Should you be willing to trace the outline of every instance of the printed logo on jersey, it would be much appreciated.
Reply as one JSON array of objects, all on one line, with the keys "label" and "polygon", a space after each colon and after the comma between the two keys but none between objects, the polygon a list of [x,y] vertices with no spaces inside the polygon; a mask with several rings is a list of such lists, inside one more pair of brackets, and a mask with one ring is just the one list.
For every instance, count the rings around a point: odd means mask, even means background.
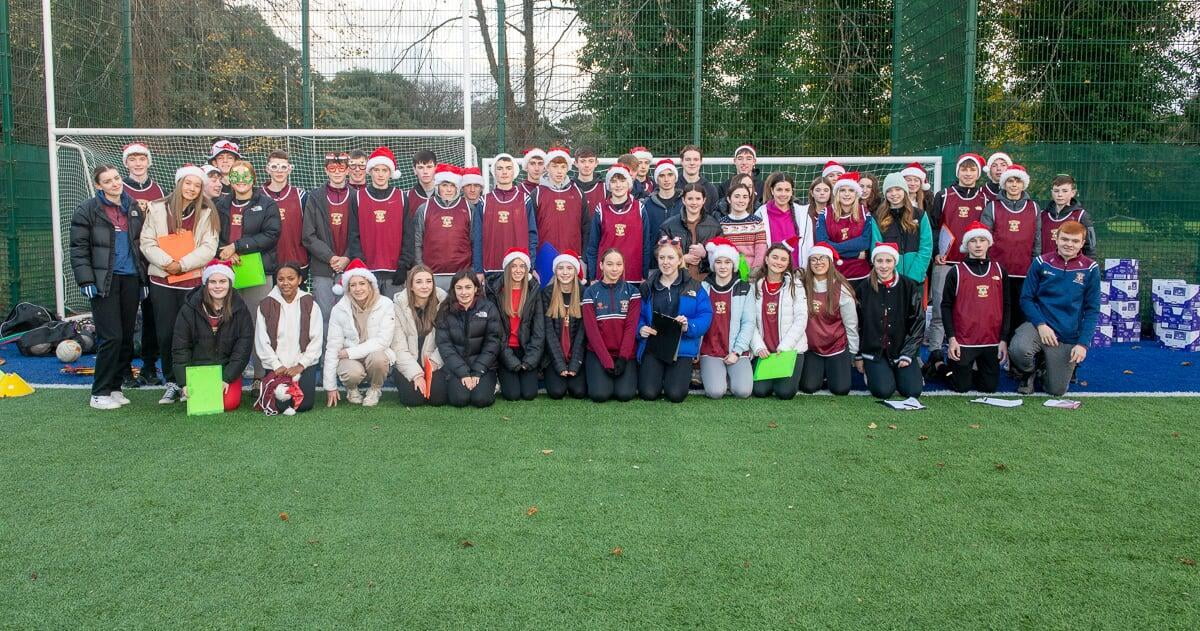
[{"label": "printed logo on jersey", "polygon": [[453,216],[443,216],[440,218],[442,227],[448,229],[453,227]]},{"label": "printed logo on jersey", "polygon": [[387,214],[387,210],[374,210],[373,212],[375,219],[376,223],[385,223]]},{"label": "printed logo on jersey", "polygon": [[966,218],[969,216],[970,208],[969,206],[958,206],[958,218]]},{"label": "printed logo on jersey", "polygon": [[1084,285],[1085,274],[1082,272],[1076,272],[1075,275],[1074,282],[1077,284]]},{"label": "printed logo on jersey", "polygon": [[976,285],[977,293],[977,297],[983,299],[988,298],[989,292],[989,285]]},{"label": "printed logo on jersey", "polygon": [[810,311],[814,314],[819,313],[821,305],[821,301],[813,300],[811,303]]},{"label": "printed logo on jersey", "polygon": [[1058,236],[1059,229],[1057,228],[1053,228],[1050,233],[1051,239],[1052,241],[1056,241]]},{"label": "printed logo on jersey", "polygon": [[992,280],[997,281],[1001,280],[1001,277],[997,275],[995,275],[991,277]]},{"label": "printed logo on jersey", "polygon": [[497,212],[498,223],[505,224],[509,223],[510,212],[502,210]]},{"label": "printed logo on jersey", "polygon": [[1021,223],[1019,220],[1009,220],[1008,225],[1009,223],[1009,232],[1019,232]]},{"label": "printed logo on jersey", "polygon": [[343,221],[343,213],[330,213],[330,219],[331,225],[336,226],[341,226]]},{"label": "printed logo on jersey", "polygon": [[284,207],[280,206],[278,210],[279,210],[279,214],[281,222],[286,220],[286,210]]},{"label": "printed logo on jersey", "polygon": [[[629,299],[621,299],[620,302],[620,309],[623,314],[628,312],[629,303]],[[603,305],[600,306],[603,307]]]},{"label": "printed logo on jersey", "polygon": [[626,224],[620,223],[614,225],[614,231],[616,236],[620,237],[624,237],[626,233]]},{"label": "printed logo on jersey", "polygon": [[844,240],[843,241],[848,239],[849,228],[842,228],[841,231],[841,240]]},{"label": "printed logo on jersey", "polygon": [[727,303],[723,301],[713,303],[714,309],[716,314],[721,315],[725,314],[727,311]]},{"label": "printed logo on jersey", "polygon": [[777,303],[768,303],[766,306],[768,315],[775,315],[777,312]]},{"label": "printed logo on jersey", "polygon": [[232,225],[241,226],[243,223],[243,218],[242,214],[233,214],[231,217],[231,221]]},{"label": "printed logo on jersey", "polygon": [[555,207],[556,212],[565,212],[566,206],[566,200],[562,199],[554,199]]}]

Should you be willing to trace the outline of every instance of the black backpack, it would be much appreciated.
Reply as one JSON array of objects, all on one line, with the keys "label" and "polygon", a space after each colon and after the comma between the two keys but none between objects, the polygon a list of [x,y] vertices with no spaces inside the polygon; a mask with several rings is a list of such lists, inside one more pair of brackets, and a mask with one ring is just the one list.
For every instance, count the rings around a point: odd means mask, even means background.
[{"label": "black backpack", "polygon": [[51,311],[44,307],[27,302],[21,302],[14,306],[0,325],[0,338],[25,331],[29,331],[59,319]]},{"label": "black backpack", "polygon": [[95,336],[94,331],[89,332],[86,324],[69,321],[53,321],[25,333],[17,340],[18,351],[23,355],[38,357],[54,356],[59,343],[68,339],[72,339],[79,343],[84,353],[94,352]]}]

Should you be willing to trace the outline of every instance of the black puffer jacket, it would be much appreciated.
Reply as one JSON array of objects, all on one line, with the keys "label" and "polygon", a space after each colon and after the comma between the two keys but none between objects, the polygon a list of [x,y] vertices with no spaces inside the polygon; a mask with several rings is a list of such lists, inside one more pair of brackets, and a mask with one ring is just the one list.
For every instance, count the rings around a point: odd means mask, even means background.
[{"label": "black puffer jacket", "polygon": [[205,288],[201,286],[189,291],[177,318],[173,336],[172,349],[174,365],[180,368],[176,372],[177,384],[186,385],[186,366],[221,365],[223,383],[233,383],[240,378],[251,356],[254,343],[254,323],[250,313],[243,300],[233,290],[231,317],[220,325],[217,331],[213,332],[203,309],[203,292]]},{"label": "black puffer jacket", "polygon": [[[503,333],[500,352],[500,360],[505,368],[515,373],[523,363],[535,371],[541,366],[545,341],[544,307],[540,285],[531,275],[524,290],[529,293],[521,313],[518,333],[519,351],[507,345],[508,320],[503,311],[497,307]],[[488,286],[489,297],[494,305],[500,305],[502,300],[509,300],[508,296],[503,296],[503,273],[491,279]]]},{"label": "black puffer jacket", "polygon": [[[556,373],[568,371],[578,374],[582,368],[586,346],[585,328],[581,318],[568,318],[567,327],[570,340],[570,353],[568,357],[564,352],[561,337],[563,326],[563,319],[543,315],[545,334],[545,351],[543,355],[543,367]],[[549,308],[553,292],[558,290],[554,282],[542,290],[542,314]],[[582,300],[582,288],[579,293],[579,299]]]},{"label": "black puffer jacket", "polygon": [[435,321],[436,339],[437,348],[444,362],[444,368],[458,378],[473,376],[478,377],[495,369],[504,331],[499,310],[489,301],[481,297],[469,308],[463,309],[452,296],[443,304]]},{"label": "black puffer jacket", "polygon": [[[276,264],[275,256],[276,246],[281,233],[281,222],[277,203],[263,192],[261,187],[256,187],[243,213],[242,222],[242,237],[236,242],[235,249],[239,255],[261,251],[265,273],[273,276]],[[230,244],[231,207],[234,200],[234,194],[220,196],[215,202],[220,220],[220,231],[219,248]]]},{"label": "black puffer jacket", "polygon": [[[103,208],[103,204],[97,196],[82,202],[76,209],[72,217],[69,235],[71,267],[78,287],[93,283],[101,296],[107,295],[110,289],[116,255],[114,246],[116,241],[116,230]],[[122,203],[128,210],[128,239],[139,277],[143,285],[148,285],[146,262],[137,246],[142,228],[143,218],[141,211],[128,194],[122,193]]]},{"label": "black puffer jacket", "polygon": [[856,287],[860,333],[860,354],[883,358],[893,363],[903,358],[915,363],[924,337],[925,327],[925,313],[921,305],[923,297],[923,286],[897,273],[898,282],[890,288],[880,283],[873,289],[869,277],[859,282]]}]

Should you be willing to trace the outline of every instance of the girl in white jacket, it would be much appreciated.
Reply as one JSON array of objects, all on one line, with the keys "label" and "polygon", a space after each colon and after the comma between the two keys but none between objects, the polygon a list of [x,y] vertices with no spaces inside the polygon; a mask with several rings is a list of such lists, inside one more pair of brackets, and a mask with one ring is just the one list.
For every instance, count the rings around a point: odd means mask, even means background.
[{"label": "girl in white jacket", "polygon": [[[343,272],[340,283],[334,287],[334,293],[342,296],[332,309],[323,370],[324,389],[327,393],[327,407],[336,406],[339,400],[337,380],[341,380],[347,391],[346,398],[348,402],[369,407],[378,405],[383,384],[395,359],[391,346],[396,327],[394,305],[390,299],[380,294],[375,276],[361,260],[354,259]],[[365,380],[370,380],[364,397],[358,387]]]},{"label": "girl in white jacket", "polygon": [[784,400],[791,400],[797,393],[804,355],[808,348],[806,335],[807,319],[807,301],[803,284],[792,270],[792,254],[785,245],[776,243],[768,249],[764,264],[754,275],[754,297],[757,304],[755,329],[750,348],[760,361],[771,354],[784,351],[797,351],[796,363],[792,376],[754,382],[753,392],[756,397],[766,397],[772,395]]},{"label": "girl in white jacket", "polygon": [[[312,296],[299,288],[301,281],[301,269],[294,263],[280,264],[275,274],[275,288],[258,304],[255,331],[255,350],[267,372],[261,383],[255,406],[269,414],[275,414],[277,409],[287,415],[310,410],[314,403],[316,365],[320,358],[323,335],[322,328],[323,318],[319,307]],[[303,397],[298,401],[283,383],[297,386]]]},{"label": "girl in white jacket", "polygon": [[[409,270],[404,289],[394,294],[396,328],[391,347],[395,357],[393,376],[402,405],[409,407],[428,405],[444,405],[447,400],[445,379],[440,371],[444,364],[436,345],[434,323],[439,306],[446,300],[447,292],[435,286],[435,278],[431,269],[419,263]],[[426,361],[430,370],[428,382],[426,378]]]}]

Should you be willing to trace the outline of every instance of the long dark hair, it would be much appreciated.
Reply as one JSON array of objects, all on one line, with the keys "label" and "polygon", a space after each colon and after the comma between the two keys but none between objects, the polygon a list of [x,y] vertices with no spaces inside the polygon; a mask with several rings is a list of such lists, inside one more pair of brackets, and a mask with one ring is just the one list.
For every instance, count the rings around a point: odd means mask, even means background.
[{"label": "long dark hair", "polygon": [[468,267],[461,270],[454,274],[450,283],[451,291],[451,295],[439,305],[438,312],[438,317],[448,314],[451,308],[458,304],[458,301],[454,289],[461,280],[466,279],[470,281],[476,290],[475,299],[476,304],[480,299],[481,285],[476,275],[472,269]]},{"label": "long dark hair", "polygon": [[236,291],[233,287],[233,279],[229,279],[229,288],[224,299],[218,303],[210,294],[208,288],[208,283],[205,283],[201,290],[202,303],[208,315],[217,318],[219,325],[230,321],[233,304],[233,297]]},{"label": "long dark hair", "polygon": [[762,280],[761,286],[765,288],[765,283],[769,273],[769,257],[772,252],[778,250],[786,253],[789,258],[789,263],[786,270],[782,273],[781,280],[787,283],[793,299],[795,295],[795,278],[793,268],[794,253],[781,243],[775,243],[768,248],[765,253],[761,265],[752,275],[752,281],[754,285],[756,294],[756,298],[761,298],[762,290],[759,281]]},{"label": "long dark hair", "polygon": [[[853,288],[847,280],[837,268],[833,260],[829,260],[829,267],[826,277],[826,284],[825,307],[827,311],[837,305],[843,291],[847,292],[853,301],[855,294]],[[807,261],[802,277],[807,297],[812,298],[816,281],[815,275],[811,271],[811,264]]]}]

